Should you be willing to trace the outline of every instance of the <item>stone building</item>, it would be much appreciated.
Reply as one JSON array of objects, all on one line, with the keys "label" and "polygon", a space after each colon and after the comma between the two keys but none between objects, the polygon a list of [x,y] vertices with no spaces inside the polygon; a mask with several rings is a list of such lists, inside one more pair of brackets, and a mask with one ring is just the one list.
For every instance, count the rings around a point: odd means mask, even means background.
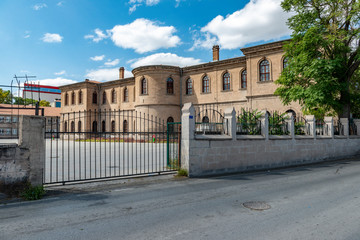
[{"label": "stone building", "polygon": [[[278,97],[273,94],[277,87],[274,81],[278,78],[286,63],[284,58],[283,47],[284,41],[270,43],[241,49],[244,55],[240,57],[222,60],[219,59],[219,46],[213,46],[213,62],[184,67],[158,65],[138,67],[132,70],[134,77],[124,79],[124,67],[119,68],[119,79],[106,82],[98,82],[89,80],[60,87],[62,96],[61,111],[63,118],[63,130],[81,131],[93,129],[95,131],[101,129],[100,123],[95,122],[87,117],[86,123],[73,121],[71,119],[83,118],[83,112],[128,111],[143,113],[150,116],[155,116],[166,121],[181,121],[181,108],[184,103],[191,102],[196,106],[215,106],[221,112],[228,107],[233,107],[239,112],[242,108],[272,111],[300,113],[301,106],[295,102],[287,106],[283,105]],[[123,120],[109,116],[107,120],[96,120],[103,122],[102,130],[109,131],[122,129],[122,125],[129,124]]]}]

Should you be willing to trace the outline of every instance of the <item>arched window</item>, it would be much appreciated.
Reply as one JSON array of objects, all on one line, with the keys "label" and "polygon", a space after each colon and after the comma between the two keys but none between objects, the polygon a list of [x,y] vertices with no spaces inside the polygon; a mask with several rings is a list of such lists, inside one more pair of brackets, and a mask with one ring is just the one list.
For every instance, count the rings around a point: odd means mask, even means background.
[{"label": "arched window", "polygon": [[71,121],[71,132],[75,132],[75,122],[73,121]]},{"label": "arched window", "polygon": [[97,94],[95,91],[93,94],[92,102],[93,104],[97,104]]},{"label": "arched window", "polygon": [[66,120],[64,123],[64,132],[67,132],[68,131],[67,122]]},{"label": "arched window", "polygon": [[147,87],[147,81],[144,77],[141,81],[141,94],[148,94]]},{"label": "arched window", "polygon": [[265,59],[266,60],[261,61],[260,65],[259,66],[260,70],[259,68],[260,76],[260,81],[269,81],[270,79],[270,68],[269,61]]},{"label": "arched window", "polygon": [[78,121],[78,132],[81,132],[82,128],[81,121]]},{"label": "arched window", "polygon": [[293,117],[294,120],[296,120],[296,112],[294,110],[290,109],[285,112],[287,113],[291,113]]},{"label": "arched window", "polygon": [[116,102],[116,92],[114,88],[111,93],[111,102],[114,103]]},{"label": "arched window", "polygon": [[172,78],[168,78],[167,81],[167,94],[173,94],[174,92],[174,82]]},{"label": "arched window", "polygon": [[92,132],[97,132],[97,121],[93,121],[92,128]]},{"label": "arched window", "polygon": [[78,103],[81,104],[82,104],[82,92],[80,89],[78,96]]},{"label": "arched window", "polygon": [[169,124],[169,123],[173,123],[174,121],[175,120],[171,117],[168,117],[167,121],[168,125],[167,123],[167,129],[169,133],[173,133],[174,131],[174,125],[173,124]]},{"label": "arched window", "polygon": [[123,123],[123,132],[128,132],[128,124],[127,120],[124,120]]},{"label": "arched window", "polygon": [[125,86],[124,90],[123,99],[124,102],[128,102],[129,95],[128,90]]},{"label": "arched window", "polygon": [[283,69],[285,69],[288,65],[288,59],[286,56],[283,60]]},{"label": "arched window", "polygon": [[246,69],[242,71],[241,76],[241,88],[245,89],[246,87],[247,89],[247,71]]},{"label": "arched window", "polygon": [[102,100],[102,104],[106,104],[106,93],[104,90]]},{"label": "arched window", "polygon": [[114,119],[111,123],[111,132],[115,132],[115,122]]},{"label": "arched window", "polygon": [[102,122],[102,132],[106,132],[106,124],[104,119]]},{"label": "arched window", "polygon": [[75,92],[72,92],[71,97],[71,104],[74,105],[75,103]]},{"label": "arched window", "polygon": [[190,77],[188,80],[187,78],[186,85],[186,95],[190,95],[193,94],[193,85],[192,80]]},{"label": "arched window", "polygon": [[209,119],[208,116],[204,116],[202,119],[202,123],[209,123]]},{"label": "arched window", "polygon": [[229,90],[230,90],[230,75],[227,71],[223,76],[223,89],[224,91]]},{"label": "arched window", "polygon": [[65,96],[65,105],[68,105],[68,100],[69,96],[68,98],[68,93],[66,93]]},{"label": "arched window", "polygon": [[209,78],[207,75],[203,77],[202,82],[202,92],[205,93],[209,93],[210,91],[210,87]]}]

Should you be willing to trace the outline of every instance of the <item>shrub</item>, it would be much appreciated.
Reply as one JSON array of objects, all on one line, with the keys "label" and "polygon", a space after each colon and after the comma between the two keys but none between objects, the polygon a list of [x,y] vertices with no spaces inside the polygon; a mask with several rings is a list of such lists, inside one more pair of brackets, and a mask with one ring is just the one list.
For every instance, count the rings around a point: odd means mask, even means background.
[{"label": "shrub", "polygon": [[21,195],[22,198],[26,200],[36,200],[40,199],[44,196],[45,192],[45,190],[43,186],[42,185],[34,186],[30,185],[32,184],[28,184],[28,185],[24,190]]},{"label": "shrub", "polygon": [[187,177],[188,175],[188,171],[185,169],[182,168],[178,170],[178,172],[177,176],[183,176]]}]

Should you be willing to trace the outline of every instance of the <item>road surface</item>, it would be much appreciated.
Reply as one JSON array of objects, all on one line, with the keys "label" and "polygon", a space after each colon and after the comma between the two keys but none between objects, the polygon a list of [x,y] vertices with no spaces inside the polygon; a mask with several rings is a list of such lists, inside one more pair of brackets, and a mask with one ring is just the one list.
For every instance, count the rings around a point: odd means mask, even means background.
[{"label": "road surface", "polygon": [[[210,178],[196,179],[176,179],[171,176],[159,179],[153,178],[120,184],[80,185],[72,186],[65,189],[56,188],[66,193],[48,196],[40,201],[0,204],[0,240],[27,239],[142,239],[262,239],[350,239],[360,240],[360,158],[309,166]],[[262,211],[254,210],[244,207],[243,203],[259,201],[272,208]]]}]

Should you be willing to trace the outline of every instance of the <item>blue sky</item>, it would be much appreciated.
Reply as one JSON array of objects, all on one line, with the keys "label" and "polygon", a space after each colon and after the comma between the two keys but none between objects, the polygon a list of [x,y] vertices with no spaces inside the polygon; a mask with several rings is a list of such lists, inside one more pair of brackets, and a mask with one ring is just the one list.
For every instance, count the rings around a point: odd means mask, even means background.
[{"label": "blue sky", "polygon": [[71,83],[89,78],[93,80],[104,81],[117,79],[119,66],[125,67],[127,77],[131,76],[131,70],[135,67],[142,65],[161,64],[185,66],[212,61],[211,47],[215,44],[220,44],[220,59],[242,56],[239,48],[289,38],[290,32],[285,23],[289,15],[281,10],[280,0],[222,0],[107,0],[0,0],[0,84],[9,85],[14,76],[33,75],[38,77],[32,80],[54,86]]}]

